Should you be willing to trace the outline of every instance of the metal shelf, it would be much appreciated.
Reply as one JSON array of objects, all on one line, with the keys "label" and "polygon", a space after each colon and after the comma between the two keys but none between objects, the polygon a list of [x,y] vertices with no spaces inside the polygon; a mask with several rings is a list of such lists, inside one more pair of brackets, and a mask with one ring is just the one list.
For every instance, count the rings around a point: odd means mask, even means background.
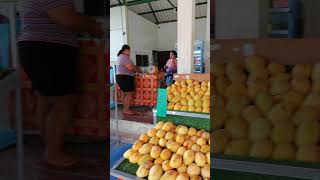
[{"label": "metal shelf", "polygon": [[[167,115],[174,115],[181,116],[190,117],[197,118],[210,119],[210,114],[193,113],[189,112],[173,111],[172,111],[167,111]],[[153,109],[153,113],[155,117],[156,116],[157,110],[155,109]]]},{"label": "metal shelf", "polygon": [[211,168],[215,169],[231,171],[243,172],[250,173],[265,175],[280,176],[285,177],[296,178],[307,179],[316,180],[320,180],[320,170],[318,169],[307,168],[290,166],[282,165],[278,165],[262,163],[250,162],[246,161],[230,160],[215,158],[211,158]]}]

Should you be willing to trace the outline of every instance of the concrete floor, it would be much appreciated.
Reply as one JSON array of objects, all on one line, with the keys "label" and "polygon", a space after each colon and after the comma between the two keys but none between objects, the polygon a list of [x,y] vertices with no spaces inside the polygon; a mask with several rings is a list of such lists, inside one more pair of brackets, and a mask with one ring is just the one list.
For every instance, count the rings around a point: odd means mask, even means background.
[{"label": "concrete floor", "polygon": [[149,124],[153,124],[153,117],[152,108],[150,107],[146,107],[142,106],[133,107],[132,109],[138,113],[136,114],[131,116],[125,115],[123,115],[123,106],[119,104],[117,113],[116,113],[115,109],[111,109],[110,112],[110,117],[113,119],[115,119],[117,114],[117,118],[123,120],[138,122],[143,123]]},{"label": "concrete floor", "polygon": [[[107,165],[108,161],[106,157],[107,152],[106,149],[106,143],[98,142],[76,143],[67,143],[66,148],[67,146],[68,151],[78,158],[80,162],[77,166],[67,169],[50,169],[39,166],[38,162],[40,158],[42,149],[41,143],[38,136],[27,136],[25,139],[25,161],[24,165],[25,171],[25,180],[74,180],[72,179],[81,180],[105,180],[108,176],[107,169]],[[0,152],[0,180],[16,180],[16,151],[14,147]]]},{"label": "concrete floor", "polygon": [[[133,107],[132,109],[138,113],[136,114],[131,116],[125,115],[123,115],[123,106],[119,105],[117,113],[115,109],[111,109],[110,114],[111,121],[110,122],[111,131],[110,134],[112,139],[116,139],[116,131],[118,127],[119,137],[120,141],[123,142],[128,143],[132,143],[136,141],[141,134],[145,133],[150,129],[153,127],[154,121],[153,117],[152,108],[148,107],[142,106]],[[118,126],[117,128],[117,124],[118,122]]]}]

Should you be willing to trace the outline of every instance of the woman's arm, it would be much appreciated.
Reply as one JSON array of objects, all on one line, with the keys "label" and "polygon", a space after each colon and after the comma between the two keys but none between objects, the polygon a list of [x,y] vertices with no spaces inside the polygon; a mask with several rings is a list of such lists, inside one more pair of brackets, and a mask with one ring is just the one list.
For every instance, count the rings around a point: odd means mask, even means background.
[{"label": "woman's arm", "polygon": [[126,64],[125,66],[129,71],[134,72],[140,72],[141,74],[141,69],[139,67],[132,64]]},{"label": "woman's arm", "polygon": [[74,8],[66,6],[63,6],[51,9],[48,10],[48,15],[55,23],[59,24],[72,31],[82,33],[88,33],[98,37],[102,37],[104,36],[104,32],[101,25],[95,21],[89,18],[90,17],[83,16],[77,13],[74,9]]}]

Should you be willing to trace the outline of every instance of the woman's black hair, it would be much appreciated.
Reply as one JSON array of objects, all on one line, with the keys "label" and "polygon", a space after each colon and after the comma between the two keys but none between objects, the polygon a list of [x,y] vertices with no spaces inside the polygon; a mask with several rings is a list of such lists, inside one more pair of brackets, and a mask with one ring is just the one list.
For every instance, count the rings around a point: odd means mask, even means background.
[{"label": "woman's black hair", "polygon": [[177,59],[177,52],[174,50],[173,51],[172,49],[171,54],[172,52]]},{"label": "woman's black hair", "polygon": [[118,53],[117,56],[121,55],[123,51],[128,49],[129,50],[130,50],[130,46],[128,45],[123,45],[121,49]]}]

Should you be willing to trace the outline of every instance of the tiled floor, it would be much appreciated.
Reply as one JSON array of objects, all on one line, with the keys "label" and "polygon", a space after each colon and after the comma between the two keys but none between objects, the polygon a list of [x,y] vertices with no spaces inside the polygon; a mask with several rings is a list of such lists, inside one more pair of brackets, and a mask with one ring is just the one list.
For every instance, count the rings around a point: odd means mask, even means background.
[{"label": "tiled floor", "polygon": [[[133,107],[132,109],[138,113],[136,114],[131,116],[125,115],[123,115],[123,106],[121,105],[119,105],[117,115],[118,115],[118,119],[132,121],[138,122],[145,123],[153,124],[153,117],[152,108],[150,107]],[[115,118],[116,113],[114,108],[110,112],[110,114],[111,118]]]},{"label": "tiled floor", "polygon": [[[80,162],[77,166],[67,169],[50,169],[39,166],[38,162],[41,155],[41,144],[38,137],[33,136],[25,137],[25,180],[93,180],[105,180],[107,176],[107,164],[106,153],[107,155],[106,147],[106,143],[100,142],[72,143],[67,143],[67,147],[68,151],[78,158]],[[0,152],[0,180],[16,180],[16,153],[15,148],[11,148]]]}]

